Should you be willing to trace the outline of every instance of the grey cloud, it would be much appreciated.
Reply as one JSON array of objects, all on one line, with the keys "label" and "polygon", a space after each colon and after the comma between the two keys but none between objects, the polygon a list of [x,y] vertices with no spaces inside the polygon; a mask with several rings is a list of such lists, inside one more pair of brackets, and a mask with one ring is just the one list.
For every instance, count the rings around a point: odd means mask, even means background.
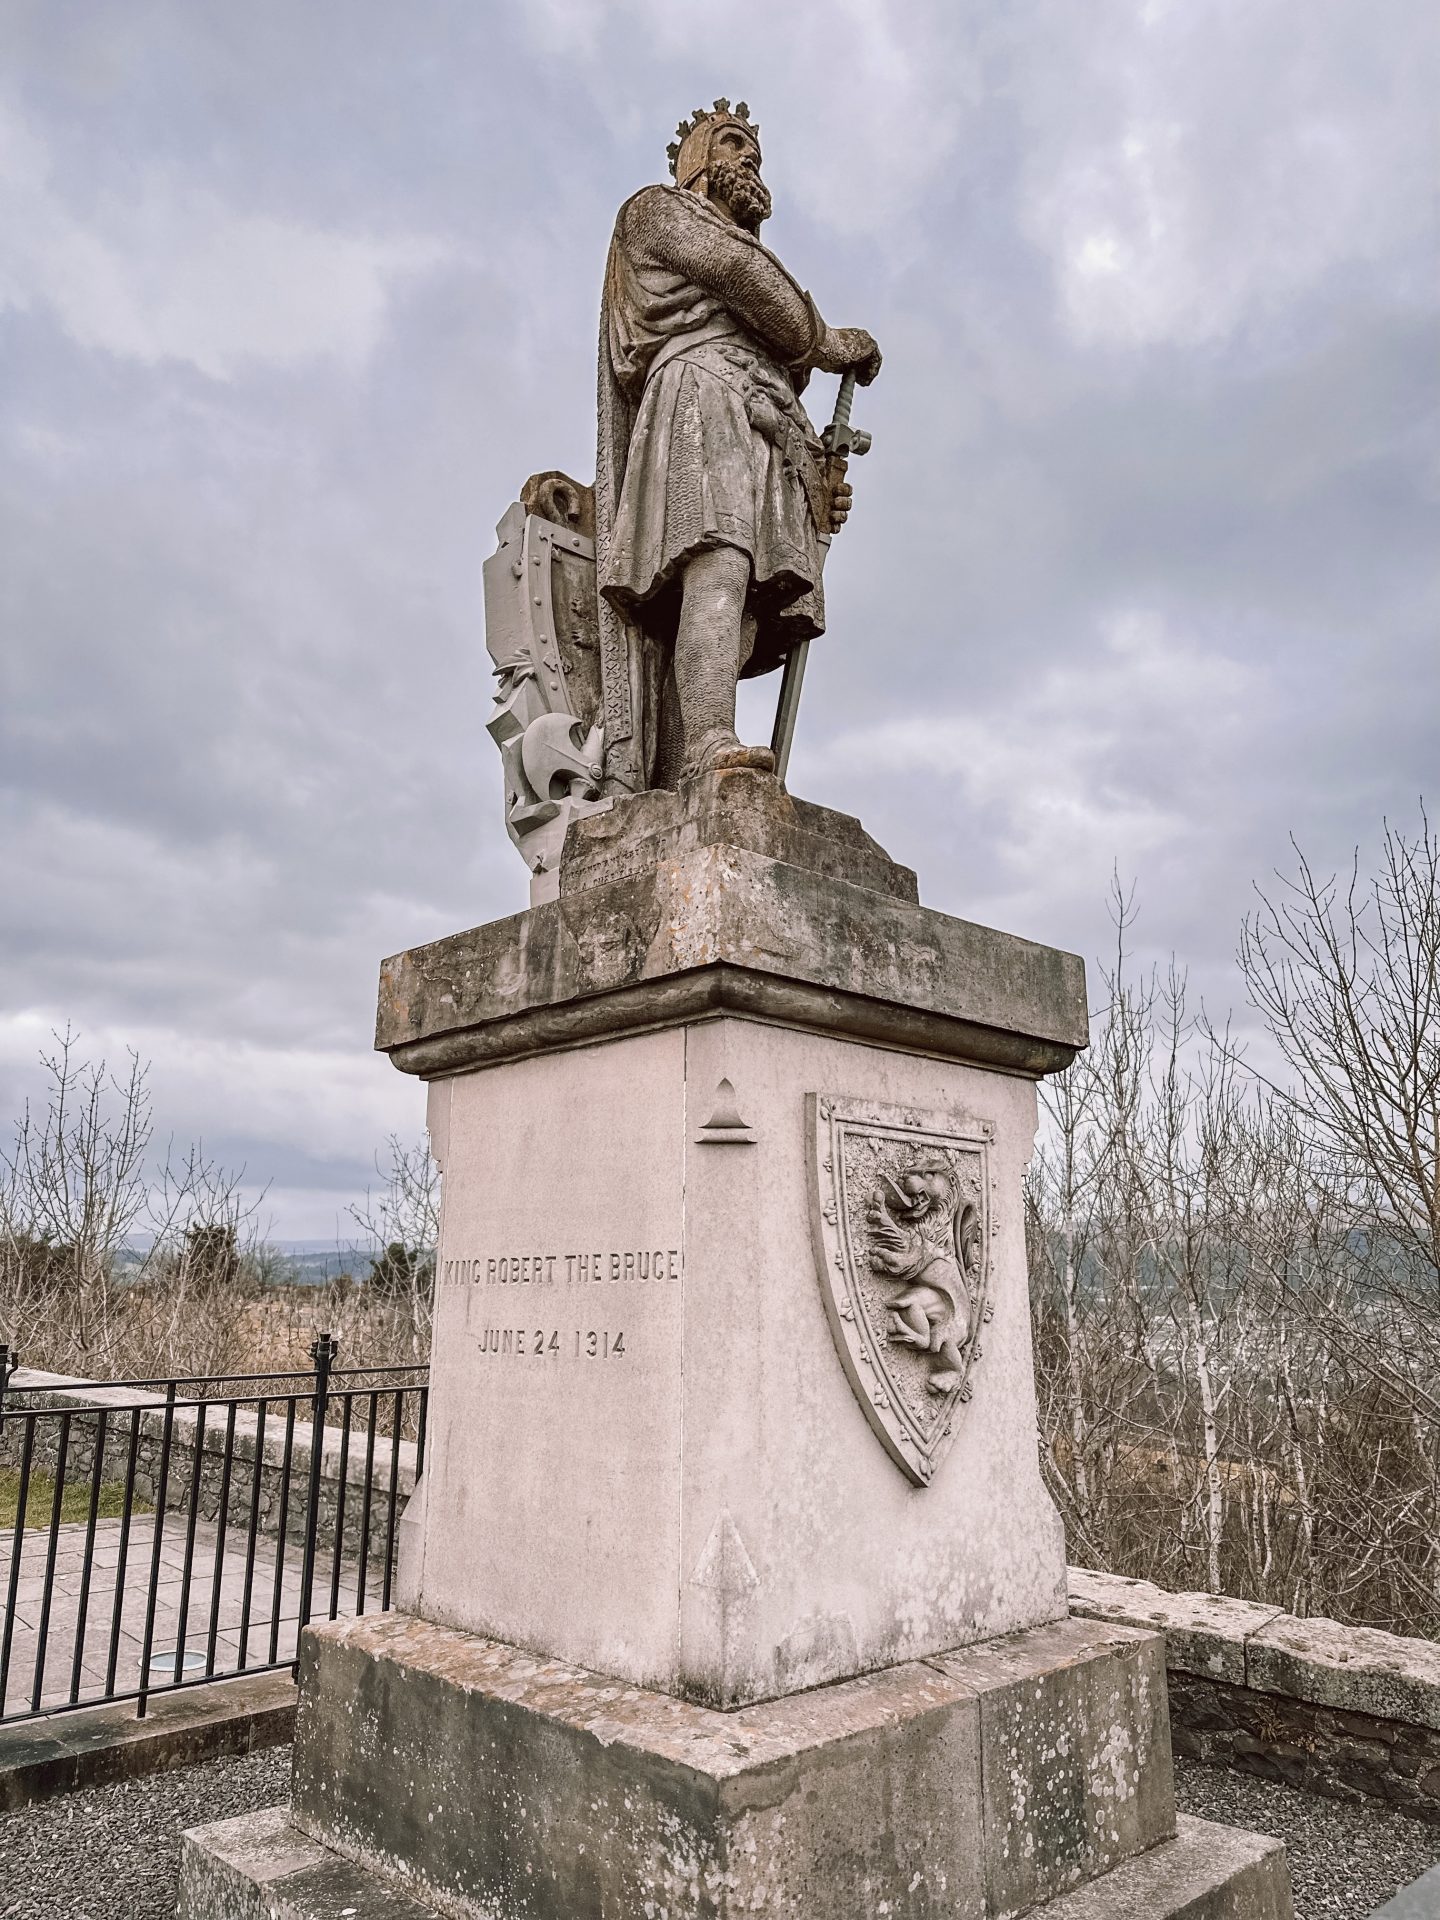
[{"label": "grey cloud", "polygon": [[[623,195],[658,172],[674,117],[715,92],[747,93],[764,125],[778,247],[832,318],[872,325],[888,360],[862,407],[877,446],[856,472],[857,511],[831,560],[831,632],[815,651],[794,774],[811,797],[858,812],[939,905],[1092,953],[1107,944],[1104,886],[1116,858],[1140,879],[1147,942],[1180,950],[1221,1005],[1236,993],[1229,958],[1252,878],[1285,861],[1291,828],[1326,861],[1412,806],[1436,760],[1435,323],[1424,156],[1435,33],[1422,8],[1286,1],[1250,10],[1060,3],[678,10],[660,2],[250,8],[152,3],[11,8],[1,29],[29,171],[0,214],[0,613],[5,633],[0,749],[5,924],[0,1086],[18,1094],[36,1032],[68,1016],[111,1042],[141,1032],[180,1129],[198,1131],[295,1196],[281,1230],[325,1232],[387,1125],[419,1125],[418,1091],[366,1057],[379,955],[522,904],[525,879],[498,825],[478,580],[494,522],[532,469],[591,470],[594,310],[610,218]],[[95,266],[130,247],[138,263],[118,296]],[[253,309],[230,311],[242,247],[257,279]],[[773,685],[749,694],[757,729]]]}]

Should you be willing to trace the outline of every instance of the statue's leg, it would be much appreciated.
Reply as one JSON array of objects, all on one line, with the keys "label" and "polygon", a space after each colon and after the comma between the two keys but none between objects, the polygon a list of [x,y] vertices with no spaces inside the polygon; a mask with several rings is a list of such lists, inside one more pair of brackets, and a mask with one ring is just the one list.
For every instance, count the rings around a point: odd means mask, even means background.
[{"label": "statue's leg", "polygon": [[653,772],[650,784],[656,787],[674,789],[680,779],[685,759],[683,730],[681,721],[672,650],[665,660],[663,674],[655,676],[655,732]]},{"label": "statue's leg", "polygon": [[773,759],[766,750],[744,750],[735,731],[736,697],[746,600],[750,581],[750,557],[733,547],[720,547],[691,558],[685,570],[681,610],[674,652],[674,670],[685,744],[685,774],[690,777],[719,762],[773,767]]}]

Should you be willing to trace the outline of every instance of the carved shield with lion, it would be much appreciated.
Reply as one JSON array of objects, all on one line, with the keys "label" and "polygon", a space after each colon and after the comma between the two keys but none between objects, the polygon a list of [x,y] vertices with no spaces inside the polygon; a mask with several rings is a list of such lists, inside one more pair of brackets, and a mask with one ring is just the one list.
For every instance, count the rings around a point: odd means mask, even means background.
[{"label": "carved shield with lion", "polygon": [[972,1389],[972,1371],[982,1356],[981,1333],[990,1315],[991,1125],[955,1116],[813,1094],[807,1099],[811,1146],[812,1226],[822,1290],[839,1357],[867,1420],[893,1460],[916,1485],[929,1485],[952,1441]]}]

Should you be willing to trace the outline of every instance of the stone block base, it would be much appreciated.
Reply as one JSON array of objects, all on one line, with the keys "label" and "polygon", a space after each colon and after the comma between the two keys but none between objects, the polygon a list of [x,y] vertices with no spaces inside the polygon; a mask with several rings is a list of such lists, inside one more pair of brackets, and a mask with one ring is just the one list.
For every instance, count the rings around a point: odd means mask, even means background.
[{"label": "stone block base", "polygon": [[324,1626],[304,1638],[293,1806],[188,1835],[182,1872],[181,1920],[286,1917],[446,1915],[448,1920],[715,1920],[762,1912],[778,1920],[992,1920],[1039,1911],[1059,1920],[1290,1920],[1283,1849],[1193,1821],[1176,1828],[1160,1636],[1092,1622],[1066,1621],[727,1714],[401,1615],[391,1615]]},{"label": "stone block base", "polygon": [[[356,1920],[441,1920],[455,1909],[427,1906],[311,1839],[293,1824],[287,1808],[278,1807],[234,1818],[183,1837],[179,1913],[188,1920],[333,1920],[339,1914]],[[1292,1909],[1283,1845],[1279,1842],[1181,1815],[1176,1836],[1076,1891],[1031,1910],[1047,1920],[1290,1920]],[[869,1920],[874,1910],[862,1903],[808,1911],[808,1920]],[[956,1907],[956,1920],[984,1910]]]}]

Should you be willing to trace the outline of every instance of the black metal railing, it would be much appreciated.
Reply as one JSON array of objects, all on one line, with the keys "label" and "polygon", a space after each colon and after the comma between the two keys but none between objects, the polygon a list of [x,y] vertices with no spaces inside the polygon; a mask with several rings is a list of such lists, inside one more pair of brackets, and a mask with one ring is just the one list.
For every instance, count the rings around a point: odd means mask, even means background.
[{"label": "black metal railing", "polygon": [[300,1629],[310,1621],[391,1607],[400,1515],[423,1465],[429,1380],[425,1365],[340,1370],[338,1342],[324,1332],[311,1347],[313,1371],[85,1382],[20,1378],[18,1354],[0,1342],[0,1723],[116,1700],[134,1700],[141,1716],[155,1694],[294,1664]]}]

